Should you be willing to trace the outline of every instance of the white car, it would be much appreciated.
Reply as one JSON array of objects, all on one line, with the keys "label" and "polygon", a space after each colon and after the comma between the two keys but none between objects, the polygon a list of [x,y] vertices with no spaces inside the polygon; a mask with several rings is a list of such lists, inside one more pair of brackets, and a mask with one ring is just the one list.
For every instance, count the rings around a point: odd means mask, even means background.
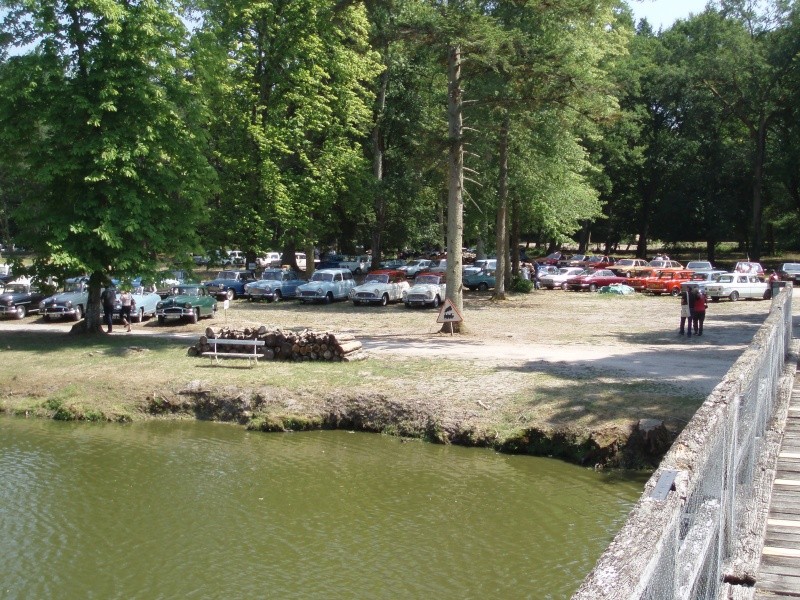
[{"label": "white car", "polygon": [[273,268],[277,268],[281,266],[282,255],[278,252],[274,252],[270,251],[256,258],[256,263],[258,267],[263,269],[272,267]]},{"label": "white car", "polygon": [[540,287],[552,290],[557,288],[566,289],[566,280],[572,277],[578,276],[584,272],[584,269],[577,267],[561,267],[558,271],[558,273],[540,276]]},{"label": "white car", "polygon": [[398,267],[398,270],[405,272],[405,273],[408,278],[412,278],[422,271],[427,270],[431,265],[431,260],[424,259],[409,260],[405,265]]},{"label": "white car", "polygon": [[497,259],[477,259],[473,264],[464,266],[462,270],[462,277],[473,275],[485,270],[495,271],[497,267]]},{"label": "white car", "polygon": [[444,275],[435,273],[424,273],[415,278],[414,285],[404,292],[403,296],[403,300],[406,307],[417,306],[429,306],[437,307],[442,303],[445,298],[446,288]]},{"label": "white car", "polygon": [[350,290],[356,286],[352,273],[349,269],[323,269],[314,272],[310,280],[297,288],[297,296],[303,303],[314,302],[323,302],[328,304],[335,300],[343,300],[348,298]]},{"label": "white car", "polygon": [[364,282],[350,290],[349,296],[354,305],[367,304],[378,304],[385,306],[390,302],[397,302],[403,300],[403,294],[411,287],[402,271],[391,270],[393,271],[376,271],[367,275]]},{"label": "white car", "polygon": [[769,284],[760,280],[756,274],[736,273],[722,273],[716,281],[707,283],[706,288],[707,295],[712,301],[716,302],[723,298],[727,298],[734,302],[740,299],[770,299],[772,295]]}]

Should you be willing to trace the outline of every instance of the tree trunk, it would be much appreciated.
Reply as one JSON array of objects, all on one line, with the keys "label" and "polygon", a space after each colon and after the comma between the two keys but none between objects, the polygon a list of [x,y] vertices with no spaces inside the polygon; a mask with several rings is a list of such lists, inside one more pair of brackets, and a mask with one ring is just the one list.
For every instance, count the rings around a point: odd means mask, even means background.
[{"label": "tree trunk", "polygon": [[508,116],[506,115],[500,128],[499,149],[499,171],[498,194],[498,204],[496,218],[495,246],[496,252],[495,289],[493,297],[496,300],[504,300],[506,296],[507,254],[508,256],[507,229],[508,169]]},{"label": "tree trunk", "polygon": [[108,280],[102,272],[96,271],[90,275],[89,282],[89,296],[82,324],[82,326],[75,329],[89,333],[93,333],[103,331],[102,309],[101,296],[102,289]]},{"label": "tree trunk", "polygon": [[758,263],[761,257],[762,235],[763,197],[763,184],[764,166],[766,151],[767,125],[766,118],[761,117],[757,128],[753,133],[755,140],[755,149],[753,169],[752,225],[752,255],[749,259]]},{"label": "tree trunk", "polygon": [[[463,127],[461,77],[461,46],[454,45],[448,48],[448,112],[449,134],[447,244],[447,273],[446,296],[463,317],[462,250],[463,228]],[[442,332],[461,332],[465,323],[461,323],[445,323]]]},{"label": "tree trunk", "polygon": [[382,233],[385,228],[386,216],[386,200],[382,184],[383,180],[384,158],[384,144],[382,132],[383,119],[385,110],[389,77],[388,58],[388,52],[385,48],[384,57],[384,70],[381,76],[376,105],[375,125],[372,134],[373,168],[373,175],[377,184],[375,193],[374,206],[376,220],[372,233],[372,258],[371,269],[379,268],[382,255]]}]

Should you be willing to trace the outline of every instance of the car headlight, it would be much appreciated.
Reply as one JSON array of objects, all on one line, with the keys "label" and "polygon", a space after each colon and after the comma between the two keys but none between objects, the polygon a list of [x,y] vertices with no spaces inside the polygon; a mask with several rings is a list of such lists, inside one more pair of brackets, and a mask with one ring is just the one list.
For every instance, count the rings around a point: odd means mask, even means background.
[{"label": "car headlight", "polygon": [[72,303],[71,301],[67,301],[65,305],[66,308],[70,308],[72,307]]},{"label": "car headlight", "polygon": [[41,301],[39,304],[39,308],[40,310],[44,310],[46,305],[44,301]]},{"label": "car headlight", "polygon": [[184,305],[184,308],[188,308],[186,309],[192,308],[192,304],[190,302],[186,302]]},{"label": "car headlight", "polygon": [[158,302],[160,303],[157,303],[156,308],[159,309],[163,308],[164,304],[162,302]]},{"label": "car headlight", "polygon": [[433,292],[430,290],[429,289],[426,293],[426,296],[431,299],[433,298]]},{"label": "car headlight", "polygon": [[323,289],[319,288],[321,289],[316,290],[316,294],[320,296],[324,295],[324,293]]}]

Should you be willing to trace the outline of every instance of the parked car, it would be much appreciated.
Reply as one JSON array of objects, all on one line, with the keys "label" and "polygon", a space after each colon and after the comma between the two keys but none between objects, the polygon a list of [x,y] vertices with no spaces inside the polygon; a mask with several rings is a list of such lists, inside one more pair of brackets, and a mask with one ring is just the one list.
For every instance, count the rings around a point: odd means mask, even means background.
[{"label": "parked car", "polygon": [[584,274],[573,277],[566,280],[566,289],[573,291],[582,291],[587,290],[591,292],[595,292],[601,287],[617,283],[627,283],[627,279],[623,277],[616,275],[609,269],[598,269],[600,270],[586,271]]},{"label": "parked car", "polygon": [[497,260],[493,258],[476,259],[471,265],[465,265],[462,269],[462,278],[479,272],[485,269],[492,270],[492,271],[496,270]]},{"label": "parked car", "polygon": [[255,276],[253,272],[248,270],[223,270],[218,273],[215,279],[204,283],[210,295],[217,297],[219,299],[227,299],[232,300],[237,297],[246,295],[244,289],[246,284],[255,280]]},{"label": "parked car", "polygon": [[403,271],[406,275],[407,278],[413,278],[420,272],[428,269],[431,265],[431,260],[427,259],[415,259],[407,262],[405,265],[398,267],[398,270]]},{"label": "parked car", "polygon": [[242,251],[238,250],[229,250],[223,260],[223,266],[230,267],[244,266],[246,263],[246,259],[245,255]]},{"label": "parked car", "polygon": [[706,285],[707,296],[714,302],[718,301],[722,298],[727,298],[731,301],[736,301],[740,299],[770,299],[772,296],[771,288],[769,284],[759,279],[758,275],[747,273],[722,273],[716,281]]},{"label": "parked car", "polygon": [[557,288],[566,289],[566,283],[567,279],[583,274],[586,271],[580,267],[560,267],[557,273],[547,274],[540,277],[540,287],[551,290]]},{"label": "parked car", "polygon": [[404,294],[403,300],[406,307],[419,306],[425,306],[429,305],[437,308],[445,298],[446,289],[445,278],[443,274],[433,273],[424,273],[417,276],[413,285]]},{"label": "parked car", "polygon": [[[155,292],[146,291],[142,286],[137,286],[132,291],[131,321],[136,322],[141,322],[146,318],[150,318],[155,316],[158,304],[161,300],[161,296]],[[114,306],[113,319],[120,319],[122,307],[118,292]]]},{"label": "parked car", "polygon": [[779,274],[781,281],[791,281],[795,283],[796,286],[800,279],[800,263],[783,263],[780,270]]},{"label": "parked car", "polygon": [[554,265],[538,265],[538,263],[535,267],[535,271],[533,275],[534,278],[538,278],[541,283],[541,278],[545,276],[558,274],[560,271],[558,267]]},{"label": "parked car", "polygon": [[684,269],[683,265],[677,261],[666,259],[655,259],[651,260],[649,264],[651,268],[658,269]]},{"label": "parked car", "polygon": [[609,267],[615,274],[629,278],[636,274],[651,268],[649,264],[646,260],[637,258],[627,258],[618,260],[614,265]]},{"label": "parked car", "polygon": [[368,274],[362,284],[351,289],[349,295],[354,305],[367,304],[378,304],[385,306],[390,302],[403,301],[403,292],[407,291],[410,287],[404,272],[397,270],[378,270]]},{"label": "parked car", "polygon": [[401,259],[388,259],[380,262],[380,270],[396,270],[400,267],[406,264],[406,261]]},{"label": "parked car", "polygon": [[35,313],[39,312],[40,302],[44,299],[44,295],[40,290],[39,286],[28,278],[20,278],[5,284],[2,294],[0,294],[0,316],[22,319],[29,313]]},{"label": "parked car", "polygon": [[478,290],[485,291],[490,288],[494,288],[496,283],[495,274],[496,270],[485,269],[478,272],[463,277],[463,286],[473,291]]},{"label": "parked car", "polygon": [[732,272],[741,273],[754,274],[758,276],[760,280],[764,281],[765,277],[763,266],[759,263],[747,261],[740,261],[742,262],[737,262]]},{"label": "parked car", "polygon": [[696,284],[705,289],[708,283],[714,282],[718,280],[720,275],[724,274],[726,271],[718,270],[702,270],[693,272],[689,283]]},{"label": "parked car", "polygon": [[70,318],[78,322],[82,317],[88,304],[88,277],[83,277],[67,279],[63,291],[42,300],[39,305],[39,311],[43,316],[44,320],[48,321],[54,318]]},{"label": "parked car", "polygon": [[648,267],[648,269],[640,271],[632,276],[627,278],[626,284],[633,288],[635,291],[642,292],[644,291],[648,282],[658,277],[659,270]]},{"label": "parked car", "polygon": [[305,282],[296,271],[289,269],[276,269],[274,268],[263,271],[259,280],[247,283],[244,288],[244,296],[248,297],[250,301],[256,301],[264,299],[270,302],[275,301],[279,301],[285,298],[293,298],[297,297],[297,288]]},{"label": "parked car", "polygon": [[297,288],[297,295],[302,303],[319,302],[329,303],[335,300],[343,300],[348,298],[350,290],[356,285],[352,273],[348,268],[340,269],[322,269],[314,272],[310,280]]},{"label": "parked car", "polygon": [[687,270],[676,270],[666,269],[659,272],[658,277],[649,279],[646,283],[644,291],[646,293],[656,295],[669,294],[673,296],[679,296],[682,283],[690,280],[692,272]]},{"label": "parked car", "polygon": [[345,256],[339,262],[338,268],[348,268],[354,275],[360,275],[366,272],[369,268],[371,261],[371,257],[367,255],[363,255],[359,256]]},{"label": "parked car", "polygon": [[698,271],[709,271],[715,269],[710,261],[697,260],[697,261],[688,261],[685,267],[687,270]]},{"label": "parked car", "polygon": [[269,268],[277,268],[281,266],[281,259],[282,261],[281,253],[270,251],[256,257],[256,263],[257,267],[262,269]]},{"label": "parked car", "polygon": [[427,271],[435,273],[446,273],[447,269],[447,259],[436,259],[431,261],[431,264]]},{"label": "parked car", "polygon": [[582,267],[588,256],[584,254],[574,254],[570,256],[563,259],[559,262],[558,266],[575,266]]},{"label": "parked car", "polygon": [[564,255],[560,252],[554,252],[544,257],[537,259],[536,262],[541,265],[549,265],[558,266],[559,262],[564,259]]},{"label": "parked car", "polygon": [[167,319],[185,319],[192,323],[196,323],[201,317],[213,317],[217,310],[217,300],[210,294],[205,286],[201,284],[183,284],[175,287],[173,294],[158,302],[156,306],[156,313],[159,324],[164,324]]},{"label": "parked car", "polygon": [[591,269],[608,269],[617,262],[615,258],[604,255],[593,255],[586,258],[582,265],[578,265],[588,270]]},{"label": "parked car", "polygon": [[188,283],[186,273],[180,270],[166,270],[158,273],[155,285],[155,291],[162,299],[170,295],[175,287],[184,283]]}]

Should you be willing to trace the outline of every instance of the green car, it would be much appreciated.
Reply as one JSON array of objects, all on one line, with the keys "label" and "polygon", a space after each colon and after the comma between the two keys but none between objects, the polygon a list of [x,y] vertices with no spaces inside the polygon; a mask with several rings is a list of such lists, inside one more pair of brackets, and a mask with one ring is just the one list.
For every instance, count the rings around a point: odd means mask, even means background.
[{"label": "green car", "polygon": [[156,313],[159,324],[163,324],[167,319],[186,319],[191,323],[196,323],[201,317],[213,317],[217,310],[217,300],[209,294],[205,286],[201,284],[182,284],[174,287],[171,294],[158,303],[156,307]]},{"label": "green car", "polygon": [[479,290],[484,291],[495,287],[495,270],[482,270],[479,272],[474,274],[468,275],[463,278],[463,285],[472,291]]}]

